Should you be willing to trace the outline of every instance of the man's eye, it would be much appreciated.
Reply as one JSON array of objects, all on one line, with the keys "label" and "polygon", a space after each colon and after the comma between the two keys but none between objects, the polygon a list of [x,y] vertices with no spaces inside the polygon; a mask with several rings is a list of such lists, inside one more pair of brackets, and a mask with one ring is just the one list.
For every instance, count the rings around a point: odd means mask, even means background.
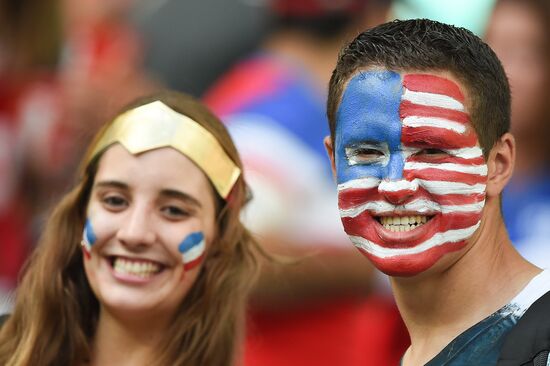
[{"label": "man's eye", "polygon": [[364,148],[359,148],[354,151],[355,156],[372,157],[374,158],[383,156],[384,154],[380,151],[374,149]]},{"label": "man's eye", "polygon": [[352,165],[355,164],[360,164],[377,163],[381,161],[385,158],[384,152],[377,149],[365,147],[358,147],[346,149],[346,152],[348,159]]},{"label": "man's eye", "polygon": [[449,154],[445,151],[440,149],[432,148],[425,148],[427,149],[423,149],[416,153],[416,155],[431,157],[443,157],[448,155]]}]

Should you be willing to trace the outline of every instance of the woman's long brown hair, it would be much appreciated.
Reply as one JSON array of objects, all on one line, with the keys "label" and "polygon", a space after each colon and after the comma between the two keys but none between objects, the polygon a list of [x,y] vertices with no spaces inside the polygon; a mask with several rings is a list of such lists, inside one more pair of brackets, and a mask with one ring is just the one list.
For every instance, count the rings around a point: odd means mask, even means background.
[{"label": "woman's long brown hair", "polygon": [[[87,205],[99,157],[82,168],[80,181],[53,210],[39,244],[29,260],[19,288],[13,313],[0,331],[0,364],[9,366],[30,365],[79,365],[90,359],[90,349],[99,316],[99,304],[89,285],[84,270],[80,244]],[[240,211],[247,200],[247,187],[241,175],[226,201],[218,197],[217,237],[213,242],[196,281],[182,303],[164,337],[154,361],[159,365],[223,366],[233,364],[242,329],[244,309],[257,266],[256,256],[258,246],[239,220]],[[164,92],[139,100],[126,110],[158,100],[175,110],[190,117],[212,133],[224,148],[231,159],[242,169],[242,164],[232,140],[221,122],[204,106],[189,96],[173,92]]]}]

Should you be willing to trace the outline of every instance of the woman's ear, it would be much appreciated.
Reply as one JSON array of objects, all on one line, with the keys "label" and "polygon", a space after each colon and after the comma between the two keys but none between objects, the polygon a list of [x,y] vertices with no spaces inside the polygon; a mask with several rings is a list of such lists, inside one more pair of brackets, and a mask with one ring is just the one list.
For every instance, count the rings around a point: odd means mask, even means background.
[{"label": "woman's ear", "polygon": [[510,133],[504,133],[491,149],[487,162],[488,171],[486,192],[488,197],[495,197],[499,196],[510,179],[512,175],[515,162],[516,146],[514,136]]},{"label": "woman's ear", "polygon": [[327,135],[324,139],[324,143],[330,162],[333,175],[334,178],[336,178],[336,172],[334,155],[334,151],[331,137]]}]

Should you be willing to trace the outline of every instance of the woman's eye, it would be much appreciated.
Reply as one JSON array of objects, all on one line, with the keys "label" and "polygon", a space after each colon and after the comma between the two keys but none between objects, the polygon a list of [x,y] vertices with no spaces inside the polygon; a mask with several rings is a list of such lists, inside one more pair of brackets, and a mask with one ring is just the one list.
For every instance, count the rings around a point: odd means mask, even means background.
[{"label": "woman's eye", "polygon": [[107,196],[102,199],[102,201],[107,207],[112,208],[121,208],[126,206],[127,205],[127,201],[122,197],[118,196]]},{"label": "woman's eye", "polygon": [[188,216],[189,214],[187,211],[175,206],[167,206],[162,208],[162,212],[166,215],[171,218],[180,218]]}]

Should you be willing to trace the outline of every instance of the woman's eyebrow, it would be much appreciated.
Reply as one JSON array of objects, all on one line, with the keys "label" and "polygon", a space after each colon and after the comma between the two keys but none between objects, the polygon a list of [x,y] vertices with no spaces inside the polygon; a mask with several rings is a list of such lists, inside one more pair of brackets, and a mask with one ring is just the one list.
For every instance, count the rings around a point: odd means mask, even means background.
[{"label": "woman's eyebrow", "polygon": [[113,188],[126,189],[126,191],[129,187],[127,184],[119,181],[111,180],[108,180],[104,181],[100,181],[94,184],[94,187],[98,188],[103,187],[109,187]]},{"label": "woman's eyebrow", "polygon": [[163,196],[175,198],[179,199],[199,208],[203,208],[201,204],[197,199],[190,195],[181,191],[173,189],[164,189],[160,192]]}]

